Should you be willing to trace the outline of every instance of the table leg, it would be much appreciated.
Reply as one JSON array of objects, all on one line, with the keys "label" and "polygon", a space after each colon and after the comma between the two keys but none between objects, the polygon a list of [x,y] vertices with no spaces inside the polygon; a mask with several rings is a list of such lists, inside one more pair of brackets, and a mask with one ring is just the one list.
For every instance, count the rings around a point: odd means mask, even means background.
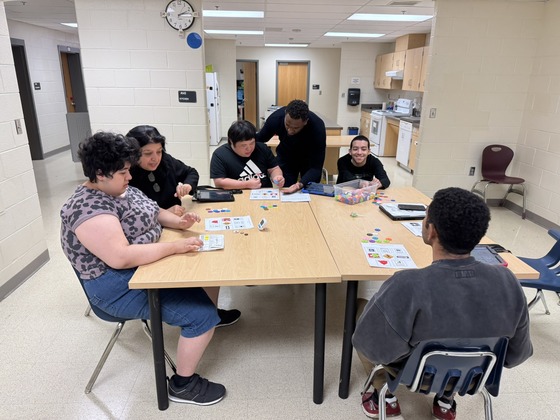
[{"label": "table leg", "polygon": [[326,283],[315,285],[315,324],[314,347],[314,366],[313,389],[313,402],[320,405],[323,401],[324,371],[325,341],[326,300]]},{"label": "table leg", "polygon": [[340,382],[339,387],[339,397],[343,399],[348,398],[350,377],[352,360],[352,352],[353,348],[352,343],[352,336],[355,329],[356,321],[357,299],[358,281],[348,281],[347,288],[344,328],[342,353],[341,362]]},{"label": "table leg", "polygon": [[153,357],[154,361],[155,377],[158,407],[162,411],[167,409],[169,405],[166,378],[166,369],[164,355],[164,348],[160,301],[158,289],[149,289],[148,293],[152,338]]}]

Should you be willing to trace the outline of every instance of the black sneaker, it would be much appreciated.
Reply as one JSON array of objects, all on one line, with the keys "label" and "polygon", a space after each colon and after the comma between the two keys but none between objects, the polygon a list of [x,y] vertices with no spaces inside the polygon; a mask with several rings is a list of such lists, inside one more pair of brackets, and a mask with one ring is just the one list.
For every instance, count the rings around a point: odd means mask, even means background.
[{"label": "black sneaker", "polygon": [[235,309],[230,310],[218,309],[217,310],[218,314],[220,318],[220,322],[216,325],[216,328],[221,327],[227,326],[231,325],[235,323],[239,320],[241,314],[239,310]]},{"label": "black sneaker", "polygon": [[226,391],[225,387],[220,384],[211,382],[201,377],[197,374],[194,374],[189,382],[184,387],[178,387],[174,382],[175,374],[169,381],[169,399],[175,402],[192,404],[204,406],[217,403],[224,398]]}]

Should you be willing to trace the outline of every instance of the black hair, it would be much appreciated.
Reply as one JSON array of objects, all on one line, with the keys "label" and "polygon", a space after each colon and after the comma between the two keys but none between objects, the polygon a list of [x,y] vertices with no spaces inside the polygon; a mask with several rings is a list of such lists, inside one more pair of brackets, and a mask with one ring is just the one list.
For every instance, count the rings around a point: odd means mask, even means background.
[{"label": "black hair", "polygon": [[165,137],[159,133],[159,131],[155,127],[148,125],[140,125],[133,128],[128,132],[126,136],[135,138],[138,142],[140,147],[144,146],[151,143],[157,144],[161,144],[164,151],[165,151]]},{"label": "black hair", "polygon": [[240,120],[235,122],[229,127],[227,135],[228,137],[228,141],[232,146],[241,141],[246,141],[250,140],[255,139],[256,135],[256,129],[254,125],[250,122],[245,120]]},{"label": "black hair", "polygon": [[358,135],[352,139],[350,143],[350,149],[352,148],[354,141],[364,141],[368,142],[368,149],[369,147],[369,140],[366,136],[362,135]]},{"label": "black hair", "polygon": [[296,100],[291,101],[287,106],[285,111],[287,115],[289,115],[292,119],[297,120],[307,121],[309,117],[309,109],[307,104],[302,100]]},{"label": "black hair", "polygon": [[98,132],[86,139],[79,144],[78,155],[81,161],[84,175],[92,182],[96,183],[98,174],[111,178],[115,172],[123,169],[128,161],[132,166],[137,162],[140,156],[140,149],[136,139],[118,134],[107,132]]},{"label": "black hair", "polygon": [[450,187],[436,192],[428,209],[426,224],[433,224],[438,234],[441,245],[449,253],[461,255],[470,253],[474,247],[478,244],[487,231],[490,219],[490,212],[485,202],[478,196],[466,190],[454,187]]}]

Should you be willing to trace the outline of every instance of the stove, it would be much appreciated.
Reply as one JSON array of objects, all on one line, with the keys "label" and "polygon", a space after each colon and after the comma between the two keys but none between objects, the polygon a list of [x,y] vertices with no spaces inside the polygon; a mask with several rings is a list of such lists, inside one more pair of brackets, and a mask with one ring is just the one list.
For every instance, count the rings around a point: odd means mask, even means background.
[{"label": "stove", "polygon": [[369,137],[372,153],[378,156],[395,156],[395,151],[393,146],[388,145],[385,141],[387,130],[387,117],[393,116],[397,117],[410,116],[412,115],[412,100],[401,98],[395,104],[395,109],[388,111],[375,110],[371,112],[371,116],[370,133]]},{"label": "stove", "polygon": [[395,104],[394,110],[384,110],[386,111],[378,110],[373,110],[372,115],[374,114],[384,116],[408,116],[412,115],[412,101],[413,100],[409,99],[399,98]]}]

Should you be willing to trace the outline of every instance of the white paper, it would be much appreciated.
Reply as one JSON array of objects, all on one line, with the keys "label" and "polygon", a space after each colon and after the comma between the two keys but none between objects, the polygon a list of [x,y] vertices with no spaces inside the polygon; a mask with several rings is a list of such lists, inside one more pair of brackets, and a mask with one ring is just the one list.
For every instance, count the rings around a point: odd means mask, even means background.
[{"label": "white paper", "polygon": [[363,250],[366,256],[369,265],[373,267],[402,269],[407,268],[415,268],[417,267],[404,245],[366,243],[362,243]]},{"label": "white paper", "polygon": [[281,197],[281,201],[284,202],[308,202],[312,199],[310,199],[310,193],[296,192],[291,194],[287,194],[283,193]]},{"label": "white paper", "polygon": [[203,241],[203,246],[198,251],[209,251],[223,249],[225,245],[224,235],[218,234],[212,234],[208,235],[199,235],[199,239]]},{"label": "white paper", "polygon": [[208,231],[235,230],[249,229],[254,227],[250,216],[240,216],[238,217],[231,217],[209,218],[205,218],[205,230]]},{"label": "white paper", "polygon": [[251,190],[250,199],[253,200],[278,200],[280,195],[279,191],[280,190],[271,188],[272,189],[259,189]]},{"label": "white paper", "polygon": [[422,222],[418,221],[419,222],[401,222],[406,228],[416,236],[421,237],[422,235]]}]

